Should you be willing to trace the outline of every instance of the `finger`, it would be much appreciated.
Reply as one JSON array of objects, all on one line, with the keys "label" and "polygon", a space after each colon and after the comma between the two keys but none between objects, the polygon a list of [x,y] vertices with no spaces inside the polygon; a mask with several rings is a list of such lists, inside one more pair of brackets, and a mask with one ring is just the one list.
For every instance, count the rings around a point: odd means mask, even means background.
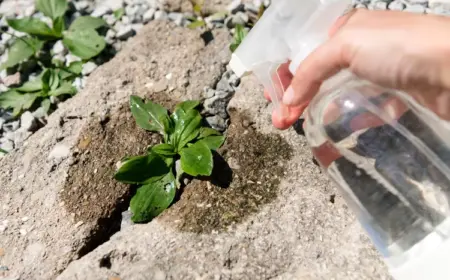
[{"label": "finger", "polygon": [[303,106],[291,107],[286,108],[288,112],[286,115],[281,115],[279,110],[275,110],[272,114],[272,122],[275,127],[283,130],[288,128],[294,124],[299,118],[303,113],[307,105]]},{"label": "finger", "polygon": [[267,101],[271,102],[271,100],[272,102],[271,97],[268,91],[266,90],[264,90],[264,97],[265,97]]},{"label": "finger", "polygon": [[309,102],[318,91],[323,81],[331,77],[337,73],[342,69],[347,68],[349,61],[344,52],[344,46],[339,36],[335,36],[319,47],[306,58],[299,66],[289,88],[287,90],[283,98],[283,104],[290,106],[299,106]]}]

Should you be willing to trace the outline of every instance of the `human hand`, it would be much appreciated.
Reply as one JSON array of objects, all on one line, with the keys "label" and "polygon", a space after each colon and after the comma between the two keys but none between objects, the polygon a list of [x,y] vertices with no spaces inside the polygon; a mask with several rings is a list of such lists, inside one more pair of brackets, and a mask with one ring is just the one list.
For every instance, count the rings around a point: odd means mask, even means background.
[{"label": "human hand", "polygon": [[[303,61],[298,68],[294,77],[290,74],[286,65],[282,65],[278,71],[284,88],[288,88],[283,97],[283,102],[287,108],[288,114],[282,116],[274,112],[272,119],[274,126],[281,129],[285,129],[291,126],[299,117],[317,92],[323,82],[341,70],[347,68],[361,78],[385,87],[401,90],[409,94],[418,102],[433,111],[443,119],[450,120],[450,41],[446,38],[450,28],[450,19],[445,17],[430,15],[421,15],[403,12],[354,10],[338,20],[330,31],[330,39],[318,48]],[[265,92],[266,98],[270,99]]]}]

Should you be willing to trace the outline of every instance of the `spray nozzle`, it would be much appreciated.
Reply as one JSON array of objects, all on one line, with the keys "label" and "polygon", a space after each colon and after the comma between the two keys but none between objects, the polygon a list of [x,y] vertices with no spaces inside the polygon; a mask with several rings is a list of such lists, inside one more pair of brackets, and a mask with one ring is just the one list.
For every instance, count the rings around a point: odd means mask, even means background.
[{"label": "spray nozzle", "polygon": [[282,114],[286,113],[281,104],[281,99],[285,90],[282,85],[277,71],[280,65],[290,61],[289,69],[294,74],[299,64],[315,49],[328,38],[329,29],[351,4],[352,0],[277,0],[269,7],[232,56],[230,66],[237,76],[241,77],[249,73],[254,73],[269,93],[275,108]]}]

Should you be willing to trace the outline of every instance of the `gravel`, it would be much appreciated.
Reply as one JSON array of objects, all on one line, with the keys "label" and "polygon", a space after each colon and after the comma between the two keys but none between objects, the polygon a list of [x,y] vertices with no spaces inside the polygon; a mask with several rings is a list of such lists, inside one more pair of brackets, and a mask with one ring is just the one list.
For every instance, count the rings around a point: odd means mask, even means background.
[{"label": "gravel", "polygon": [[20,118],[20,129],[24,131],[30,131],[32,132],[38,129],[38,125],[37,121],[34,116],[30,111],[27,111],[23,113]]},{"label": "gravel", "polygon": [[82,70],[82,75],[87,76],[91,74],[98,66],[93,62],[88,62],[84,64]]}]

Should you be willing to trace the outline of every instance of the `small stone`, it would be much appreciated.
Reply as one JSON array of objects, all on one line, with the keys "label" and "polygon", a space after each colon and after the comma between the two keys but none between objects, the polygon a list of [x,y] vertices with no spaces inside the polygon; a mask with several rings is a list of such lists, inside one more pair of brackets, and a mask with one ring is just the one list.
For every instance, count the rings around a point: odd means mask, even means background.
[{"label": "small stone", "polygon": [[76,228],[77,228],[81,226],[82,224],[83,226],[83,221],[80,221],[73,226]]},{"label": "small stone", "polygon": [[117,18],[113,15],[107,14],[103,16],[103,18],[106,22],[108,25],[112,26],[117,22]]},{"label": "small stone", "polygon": [[59,55],[54,55],[52,58],[52,62],[56,65],[61,64],[62,67],[65,63],[65,56],[62,54],[57,54]]},{"label": "small stone", "polygon": [[20,123],[17,119],[17,121],[7,122],[9,123],[4,124],[3,128],[4,130],[9,132],[13,132],[19,129],[20,125]]},{"label": "small stone", "polygon": [[244,11],[245,8],[243,4],[242,5],[242,0],[233,0],[227,7],[227,11],[228,11],[233,14],[237,13],[239,11]]},{"label": "small stone", "polygon": [[167,20],[168,16],[166,12],[164,11],[158,10],[160,11],[156,11],[154,17],[155,20]]},{"label": "small stone", "polygon": [[127,16],[123,16],[121,19],[121,23],[124,25],[129,25],[131,22],[130,18]]},{"label": "small stone", "polygon": [[222,79],[217,83],[216,88],[218,90],[228,92],[233,92],[235,91],[231,85],[226,77],[222,77]]},{"label": "small stone", "polygon": [[205,100],[203,105],[206,112],[210,114],[217,115],[218,115],[224,119],[228,117],[227,108],[229,102],[233,95],[233,93],[220,91],[216,91],[215,95],[212,97]]},{"label": "small stone", "polygon": [[19,72],[14,73],[16,74],[10,75],[8,76],[3,79],[2,79],[5,86],[9,87],[14,86],[16,86],[20,84],[21,82],[21,76]]},{"label": "small stone", "polygon": [[112,29],[108,29],[108,30],[105,36],[105,40],[108,44],[112,45],[115,41],[116,36],[116,32]]},{"label": "small stone", "polygon": [[21,125],[20,129],[24,131],[29,131],[33,132],[37,130],[39,128],[38,125],[37,121],[33,115],[30,111],[26,111],[21,115],[20,119],[20,123]]},{"label": "small stone", "polygon": [[212,98],[215,94],[215,90],[210,88],[206,88],[204,91],[203,96],[205,99]]},{"label": "small stone", "polygon": [[395,1],[391,2],[388,6],[389,11],[390,10],[399,11],[403,10],[405,7],[405,5],[399,1]]},{"label": "small stone", "polygon": [[375,2],[370,5],[369,4],[369,9],[374,10],[386,10],[387,8],[387,3],[385,2]]},{"label": "small stone", "polygon": [[[425,5],[429,3],[429,2],[433,2],[433,0],[429,1],[430,0],[405,0],[409,3],[414,4],[412,5],[418,4]],[[442,2],[447,2],[444,0],[436,0]]]},{"label": "small stone", "polygon": [[0,225],[0,234],[4,233],[7,229],[8,227],[8,220],[3,221]]},{"label": "small stone", "polygon": [[10,140],[5,138],[1,138],[0,141],[0,148],[7,152],[11,152],[14,148],[14,142]]},{"label": "small stone", "polygon": [[66,66],[69,66],[71,63],[79,61],[82,61],[82,59],[76,56],[69,53],[69,54],[65,56],[66,64]]},{"label": "small stone", "polygon": [[133,225],[131,218],[133,215],[129,208],[127,211],[122,212],[121,230],[125,229],[125,228],[130,226]]},{"label": "small stone", "polygon": [[403,10],[406,12],[408,12],[421,14],[425,13],[425,7],[421,6],[423,5],[415,4],[417,5],[412,5],[405,7],[407,8]]},{"label": "small stone", "polygon": [[27,230],[23,228],[22,227],[19,231],[20,235],[25,236],[27,234]]},{"label": "small stone", "polygon": [[90,61],[88,62],[84,64],[83,63],[82,71],[82,75],[86,76],[92,73],[98,66],[93,62]]},{"label": "small stone", "polygon": [[153,19],[155,15],[156,10],[153,8],[151,8],[143,14],[143,22],[146,23],[152,20],[153,20]]},{"label": "small stone", "polygon": [[225,23],[228,28],[233,28],[237,25],[240,25],[245,26],[249,19],[248,15],[242,12],[239,12],[234,15],[231,16],[226,19]]},{"label": "small stone", "polygon": [[121,40],[125,40],[129,38],[134,35],[135,32],[130,25],[123,25],[117,32],[116,37]]},{"label": "small stone", "polygon": [[52,151],[49,154],[48,158],[51,159],[63,159],[69,156],[70,154],[70,148],[67,146],[63,144],[56,144]]},{"label": "small stone", "polygon": [[437,8],[439,7],[448,10],[450,10],[450,1],[448,0],[430,0],[426,2],[428,2],[428,6],[431,8]]},{"label": "small stone", "polygon": [[365,4],[359,3],[354,7],[357,9],[367,9],[367,6]]},{"label": "small stone", "polygon": [[75,8],[77,11],[90,13],[91,11],[92,13],[92,6],[90,1],[74,1],[73,3],[75,6]]},{"label": "small stone", "polygon": [[236,159],[232,157],[231,157],[227,159],[227,162],[230,168],[235,170],[239,170],[241,168],[239,164],[238,163],[237,159]]},{"label": "small stone", "polygon": [[24,10],[24,16],[29,17],[33,15],[36,11],[36,9],[34,3],[33,3]]},{"label": "small stone", "polygon": [[214,129],[215,129],[222,132],[223,131],[227,128],[227,124],[226,120],[217,115],[215,116],[211,116],[206,118],[207,123]]},{"label": "small stone", "polygon": [[29,219],[29,217],[25,217],[27,216],[24,217],[20,220],[23,222],[27,222]]},{"label": "small stone", "polygon": [[168,16],[169,20],[174,21],[176,25],[181,26],[183,22],[184,18],[184,15],[182,13],[178,13],[172,12],[173,13],[169,13]]},{"label": "small stone", "polygon": [[132,28],[135,32],[136,33],[143,28],[144,25],[140,23],[136,23],[131,25]]},{"label": "small stone", "polygon": [[106,14],[108,14],[112,12],[112,9],[109,7],[103,4],[95,8],[91,15],[91,16],[96,17],[101,17]]},{"label": "small stone", "polygon": [[37,119],[41,119],[41,120],[45,118],[47,115],[47,114],[44,109],[45,108],[39,107],[37,110],[32,113],[35,118]]},{"label": "small stone", "polygon": [[433,8],[432,8],[430,13],[432,13],[438,15],[449,16],[450,14],[450,9],[448,8],[443,7],[445,6],[438,6]]},{"label": "small stone", "polygon": [[107,1],[103,1],[103,5],[107,6],[109,8],[113,11],[115,11],[123,7],[124,5],[124,1],[122,0],[105,0]]},{"label": "small stone", "polygon": [[136,6],[127,6],[125,9],[125,14],[131,18],[135,16],[135,15],[139,13],[138,12],[139,6],[135,5]]},{"label": "small stone", "polygon": [[66,50],[63,44],[62,40],[58,40],[53,46],[52,50],[54,54],[65,54],[66,52]]}]

